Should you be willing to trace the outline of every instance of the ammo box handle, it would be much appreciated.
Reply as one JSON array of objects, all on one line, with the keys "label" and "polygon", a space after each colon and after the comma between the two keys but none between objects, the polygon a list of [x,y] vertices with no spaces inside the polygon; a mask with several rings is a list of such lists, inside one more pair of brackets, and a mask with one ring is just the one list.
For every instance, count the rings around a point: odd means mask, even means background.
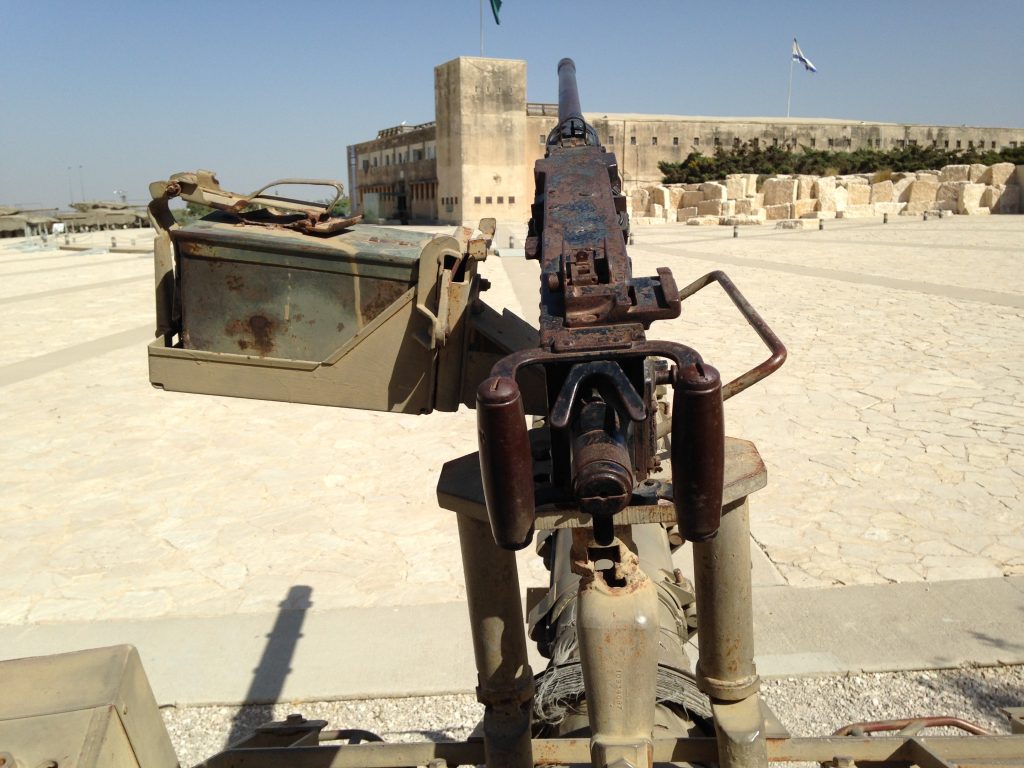
[{"label": "ammo box handle", "polygon": [[[303,211],[307,211],[312,207],[319,208],[329,212],[340,201],[344,188],[341,182],[328,179],[284,178],[268,183],[250,195],[239,199],[231,208],[237,211],[248,205],[256,203],[264,203],[274,207]],[[279,185],[300,185],[332,187],[336,193],[334,199],[329,203],[306,201],[274,195],[265,195],[265,191]]]}]

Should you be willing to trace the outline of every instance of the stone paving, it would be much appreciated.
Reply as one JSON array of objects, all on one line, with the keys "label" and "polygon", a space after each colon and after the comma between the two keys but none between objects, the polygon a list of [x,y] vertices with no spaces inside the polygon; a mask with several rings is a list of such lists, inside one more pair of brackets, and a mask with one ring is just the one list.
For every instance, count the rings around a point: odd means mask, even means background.
[{"label": "stone paving", "polygon": [[[756,441],[769,466],[769,485],[752,502],[752,528],[754,537],[791,585],[802,586],[992,577],[1024,572],[1024,407],[1020,402],[1024,365],[1024,218],[1009,217],[978,224],[960,219],[843,225],[830,222],[825,231],[743,233],[734,241],[730,232],[695,236],[676,227],[645,230],[632,250],[635,270],[671,263],[680,285],[719,265],[726,270],[787,344],[790,359],[776,375],[727,404],[727,431]],[[688,340],[730,378],[759,360],[758,341],[721,294],[709,300],[698,293],[673,329],[662,325],[658,333]],[[992,292],[987,301],[963,300],[963,289]],[[886,277],[902,281],[900,289],[886,285]]]},{"label": "stone paving", "polygon": [[[443,462],[476,449],[473,412],[418,417],[159,392],[148,385],[145,346],[151,336],[152,266],[146,255],[32,250],[23,239],[0,241],[0,390],[2,422],[0,520],[4,532],[5,576],[0,582],[0,625],[274,611],[293,584],[309,585],[317,609],[443,603],[464,597],[454,519],[434,501],[434,483]],[[678,225],[640,227],[632,254],[637,275],[670,265],[681,285],[721,265],[787,343],[791,358],[776,376],[727,403],[727,431],[757,443],[769,467],[769,487],[752,498],[753,536],[791,586],[991,577],[1024,572],[1024,407],[1018,404],[1024,373],[1024,216],[889,223],[831,222],[825,231],[712,231]],[[697,348],[729,378],[761,359],[760,342],[713,286],[685,303],[683,318],[654,328]],[[512,285],[536,265],[492,257],[483,267],[494,286],[486,300],[536,319],[528,286]],[[522,582],[541,585],[546,576],[529,552],[522,555]]]}]

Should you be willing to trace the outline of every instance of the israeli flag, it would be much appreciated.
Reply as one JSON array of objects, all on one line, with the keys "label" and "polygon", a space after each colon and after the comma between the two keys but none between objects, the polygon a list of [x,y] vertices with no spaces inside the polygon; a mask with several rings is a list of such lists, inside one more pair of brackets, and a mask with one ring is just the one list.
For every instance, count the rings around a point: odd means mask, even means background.
[{"label": "israeli flag", "polygon": [[793,39],[792,54],[792,60],[801,62],[807,71],[816,72],[816,68],[810,60],[804,55],[799,46],[796,38]]}]

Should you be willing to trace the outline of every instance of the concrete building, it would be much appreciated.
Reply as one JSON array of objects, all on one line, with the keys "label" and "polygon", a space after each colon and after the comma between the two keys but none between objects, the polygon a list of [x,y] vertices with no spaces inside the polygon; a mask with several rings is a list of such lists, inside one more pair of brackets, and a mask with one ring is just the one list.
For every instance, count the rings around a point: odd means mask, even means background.
[{"label": "concrete building", "polygon": [[[533,194],[533,163],[543,156],[546,136],[557,123],[557,106],[526,101],[526,61],[460,57],[435,67],[435,122],[380,130],[376,139],[349,147],[349,188],[354,208],[373,219],[393,219],[416,223],[474,224],[482,217],[490,216],[518,231],[529,217]],[[659,161],[680,162],[693,150],[711,154],[717,148],[743,144],[849,150],[869,147],[884,150],[911,145],[929,145],[949,150],[1024,146],[1024,129],[920,125],[833,119],[746,117],[706,117],[586,112],[605,147],[617,155],[625,189],[660,182]]]}]

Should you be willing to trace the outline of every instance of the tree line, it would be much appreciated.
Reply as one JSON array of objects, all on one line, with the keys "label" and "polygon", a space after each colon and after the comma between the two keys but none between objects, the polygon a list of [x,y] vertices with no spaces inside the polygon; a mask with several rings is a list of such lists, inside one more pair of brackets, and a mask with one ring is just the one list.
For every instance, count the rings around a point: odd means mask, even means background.
[{"label": "tree line", "polygon": [[987,150],[972,148],[965,150],[947,150],[931,146],[913,145],[889,150],[861,149],[850,151],[818,150],[802,145],[799,150],[788,147],[756,147],[747,141],[738,147],[717,147],[713,155],[691,152],[681,163],[661,162],[657,165],[664,176],[663,183],[694,183],[723,179],[730,173],[752,173],[767,176],[778,174],[838,175],[858,173],[875,173],[880,181],[893,172],[938,169],[946,165],[979,163],[987,165],[1003,162],[1024,164],[1024,147]]}]

